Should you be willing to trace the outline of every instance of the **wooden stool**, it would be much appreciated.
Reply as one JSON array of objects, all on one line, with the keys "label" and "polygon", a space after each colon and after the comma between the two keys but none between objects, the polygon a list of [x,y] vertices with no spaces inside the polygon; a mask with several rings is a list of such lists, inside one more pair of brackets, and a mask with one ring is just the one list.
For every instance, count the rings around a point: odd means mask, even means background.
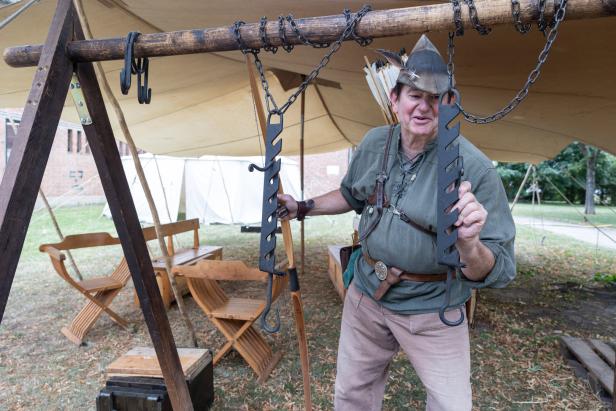
[{"label": "wooden stool", "polygon": [[[157,357],[153,347],[136,347],[111,363],[106,370],[107,379],[106,384],[97,397],[97,411],[154,409],[163,411],[172,409]],[[212,356],[208,349],[178,348],[178,352],[183,372],[187,382],[194,410],[208,410],[214,399],[213,381],[213,371]]]}]

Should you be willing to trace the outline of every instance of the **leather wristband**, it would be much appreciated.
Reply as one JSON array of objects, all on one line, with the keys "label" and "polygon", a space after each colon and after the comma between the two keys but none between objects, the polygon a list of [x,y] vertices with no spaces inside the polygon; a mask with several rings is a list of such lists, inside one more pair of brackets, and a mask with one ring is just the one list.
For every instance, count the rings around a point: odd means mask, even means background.
[{"label": "leather wristband", "polygon": [[313,209],[315,205],[314,200],[310,199],[306,201],[298,201],[297,204],[298,207],[297,212],[297,220],[300,221],[304,220],[309,211]]}]

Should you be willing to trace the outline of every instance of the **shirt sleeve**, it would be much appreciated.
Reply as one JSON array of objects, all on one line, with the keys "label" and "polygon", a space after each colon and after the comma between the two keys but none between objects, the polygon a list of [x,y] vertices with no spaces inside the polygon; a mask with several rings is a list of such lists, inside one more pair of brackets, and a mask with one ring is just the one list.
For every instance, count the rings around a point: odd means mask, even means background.
[{"label": "shirt sleeve", "polygon": [[480,240],[494,254],[495,264],[491,271],[483,280],[477,281],[469,280],[461,273],[462,281],[472,288],[503,288],[514,279],[516,274],[516,265],[514,251],[515,227],[504,188],[502,182],[494,167],[487,169],[480,177],[475,184],[471,183],[477,189],[472,189],[475,196],[488,212],[487,220],[480,235]]}]

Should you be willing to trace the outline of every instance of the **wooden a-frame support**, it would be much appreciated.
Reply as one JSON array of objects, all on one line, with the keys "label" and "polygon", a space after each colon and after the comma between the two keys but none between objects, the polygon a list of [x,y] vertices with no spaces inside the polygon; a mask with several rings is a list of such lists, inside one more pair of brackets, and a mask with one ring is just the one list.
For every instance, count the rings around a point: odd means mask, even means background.
[{"label": "wooden a-frame support", "polygon": [[83,32],[71,0],[59,0],[41,56],[23,115],[16,142],[0,187],[0,248],[2,255],[0,262],[0,322],[2,319],[32,213],[70,83],[74,71],[78,76],[92,123],[83,127],[88,140],[131,274],[174,410],[193,410],[192,404],[169,323],[155,279],[154,273],[136,211],[133,202],[94,69],[91,63],[74,64],[66,53],[68,43],[73,40],[84,40]]},{"label": "wooden a-frame support", "polygon": [[[69,85],[73,70],[77,72],[93,123],[84,127],[113,216],[167,386],[175,410],[192,409],[190,399],[169,325],[155,281],[152,268],[116,146],[92,65],[84,62],[120,59],[124,57],[124,38],[85,41],[70,0],[58,0],[58,5],[45,46],[30,45],[7,49],[3,56],[7,64],[15,67],[38,66],[14,147],[0,187],[0,322],[3,315],[24,240]],[[361,36],[384,37],[454,29],[451,4],[445,1],[441,4],[369,12],[358,25],[355,33]],[[213,29],[147,34],[142,35],[135,44],[135,57],[146,57],[237,50],[238,46],[228,26]],[[297,25],[310,41],[332,42],[338,38],[346,26],[345,18],[338,15],[299,19]],[[596,18],[616,15],[616,0],[568,0],[567,20]],[[475,5],[482,13],[481,22],[489,26],[511,23],[511,2],[507,0],[476,0]],[[259,22],[242,27],[242,38],[248,47],[263,47]],[[525,22],[537,21],[537,0],[520,0],[521,17]],[[266,31],[273,45],[282,45],[276,21],[267,22]],[[301,39],[287,26],[286,35],[290,44],[301,44]],[[462,8],[462,26],[471,29],[472,25],[467,8]],[[547,2],[546,17],[552,18],[554,0]],[[611,409],[616,411],[616,396]]]}]

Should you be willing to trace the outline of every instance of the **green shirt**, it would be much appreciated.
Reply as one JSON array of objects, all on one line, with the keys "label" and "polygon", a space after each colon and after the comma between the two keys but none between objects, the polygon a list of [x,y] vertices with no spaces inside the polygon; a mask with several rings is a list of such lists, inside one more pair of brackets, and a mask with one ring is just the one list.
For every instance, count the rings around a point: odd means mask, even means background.
[{"label": "green shirt", "polygon": [[[477,282],[466,279],[462,273],[458,272],[458,280],[452,283],[450,305],[455,306],[463,304],[470,296],[470,288],[503,287],[515,278],[514,240],[515,228],[502,183],[491,161],[464,137],[460,136],[457,140],[463,160],[464,172],[462,179],[471,182],[471,191],[488,212],[487,220],[480,234],[480,239],[494,254],[495,264],[491,272],[484,280]],[[414,160],[407,160],[400,150],[400,126],[396,125],[387,162],[388,178],[385,185],[385,193],[391,204],[422,226],[434,232],[436,225],[437,167],[436,141],[427,145],[424,152]],[[390,208],[384,209],[380,221],[372,233],[362,242],[362,246],[372,258],[409,272],[420,274],[445,273],[448,267],[438,265],[436,261],[436,237],[419,230],[402,221]],[[383,126],[369,131],[355,152],[347,173],[343,179],[340,190],[345,199],[361,216],[359,228],[360,237],[378,215],[366,201],[373,193],[389,127]],[[383,306],[393,311],[404,314],[416,314],[437,311],[444,301],[445,283],[403,281],[390,288],[380,301]],[[362,256],[355,263],[355,284],[364,293],[373,296],[380,282],[373,269]]]}]

